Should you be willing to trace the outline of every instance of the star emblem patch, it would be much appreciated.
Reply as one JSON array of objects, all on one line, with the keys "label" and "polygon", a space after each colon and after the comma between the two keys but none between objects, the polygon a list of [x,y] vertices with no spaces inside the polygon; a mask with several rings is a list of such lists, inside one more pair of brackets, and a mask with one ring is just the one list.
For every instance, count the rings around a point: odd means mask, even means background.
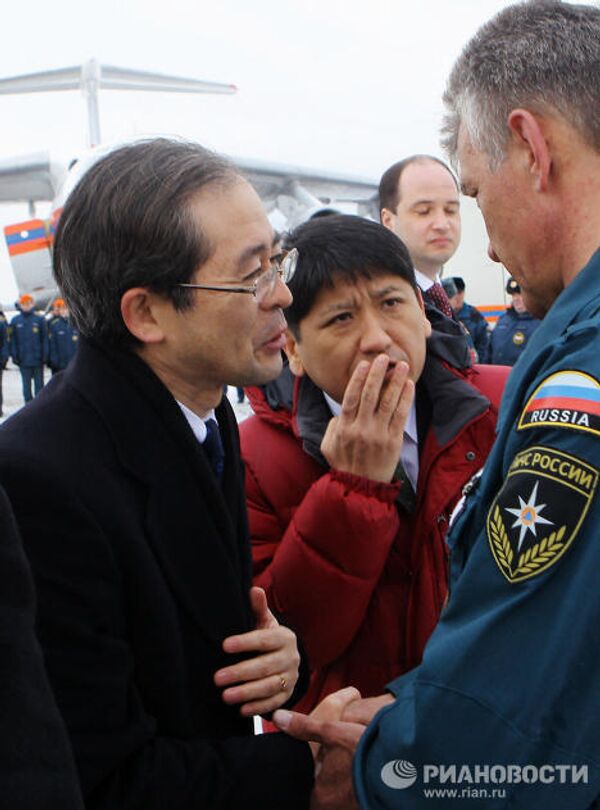
[{"label": "star emblem patch", "polygon": [[517,549],[520,551],[523,541],[529,530],[536,537],[536,526],[538,523],[543,524],[553,525],[552,522],[541,516],[541,511],[546,508],[546,504],[536,503],[536,499],[539,483],[537,480],[527,503],[518,495],[520,504],[518,508],[511,508],[505,507],[505,511],[511,513],[517,517],[516,521],[512,524],[512,528],[520,527],[520,532]]},{"label": "star emblem patch", "polygon": [[598,470],[580,459],[551,448],[540,446],[528,448],[515,456],[502,487],[492,504],[486,520],[487,535],[492,555],[504,577],[512,584],[542,573],[560,559],[573,542],[586,515],[598,483]]}]

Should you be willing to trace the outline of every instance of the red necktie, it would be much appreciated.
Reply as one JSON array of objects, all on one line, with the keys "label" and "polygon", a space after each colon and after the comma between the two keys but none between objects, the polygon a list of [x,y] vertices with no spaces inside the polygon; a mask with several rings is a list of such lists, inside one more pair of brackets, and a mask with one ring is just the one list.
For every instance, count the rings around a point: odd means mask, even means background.
[{"label": "red necktie", "polygon": [[440,283],[436,282],[424,292],[424,297],[430,301],[435,307],[448,317],[454,319],[453,312],[448,298],[444,289]]}]

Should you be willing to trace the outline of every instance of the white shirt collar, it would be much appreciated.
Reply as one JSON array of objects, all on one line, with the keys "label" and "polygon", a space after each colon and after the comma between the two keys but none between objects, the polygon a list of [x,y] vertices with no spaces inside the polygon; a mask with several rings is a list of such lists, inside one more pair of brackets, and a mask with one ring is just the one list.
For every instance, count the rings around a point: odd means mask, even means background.
[{"label": "white shirt collar", "polygon": [[216,420],[214,408],[204,417],[204,419],[199,416],[181,402],[177,401],[177,403],[182,411],[196,438],[201,444],[205,441],[207,434],[206,421],[211,418]]},{"label": "white shirt collar", "polygon": [[420,289],[424,292],[426,291],[436,283],[440,282],[439,272],[436,276],[435,280],[432,280],[416,268],[414,268],[415,276],[418,285]]}]

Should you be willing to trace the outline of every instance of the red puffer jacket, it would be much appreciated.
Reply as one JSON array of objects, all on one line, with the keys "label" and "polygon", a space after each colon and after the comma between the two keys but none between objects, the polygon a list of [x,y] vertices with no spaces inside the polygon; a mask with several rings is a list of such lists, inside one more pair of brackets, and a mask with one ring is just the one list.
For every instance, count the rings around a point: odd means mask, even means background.
[{"label": "red puffer jacket", "polygon": [[[460,496],[462,487],[483,465],[494,439],[498,403],[509,368],[486,366],[457,370],[433,357],[430,352],[418,387],[417,419],[425,407],[429,409],[429,422],[421,452],[416,504],[413,513],[399,504],[400,483],[384,484],[328,468],[318,448],[331,413],[320,390],[306,376],[295,381],[288,369],[272,386],[247,389],[256,414],[240,425],[242,454],[246,465],[246,488],[253,553],[255,583],[265,588],[269,602],[301,637],[307,651],[312,672],[310,688],[297,708],[308,712],[326,695],[344,686],[355,685],[365,697],[381,693],[386,683],[419,663],[426,642],[438,620],[447,592],[447,553],[445,541],[449,517]],[[487,392],[494,402],[493,406],[479,389]]]}]

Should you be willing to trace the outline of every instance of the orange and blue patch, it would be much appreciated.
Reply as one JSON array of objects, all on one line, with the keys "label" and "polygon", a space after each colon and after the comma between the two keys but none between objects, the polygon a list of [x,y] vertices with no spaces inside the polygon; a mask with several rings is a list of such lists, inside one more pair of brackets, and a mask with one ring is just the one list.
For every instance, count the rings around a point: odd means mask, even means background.
[{"label": "orange and blue patch", "polygon": [[499,317],[506,312],[506,307],[503,305],[478,305],[477,308],[485,318],[488,323],[496,323]]},{"label": "orange and blue patch", "polygon": [[518,430],[542,426],[561,427],[582,430],[600,435],[600,383],[589,374],[576,370],[566,370],[550,375],[538,386],[527,402],[519,420]]},{"label": "orange and blue patch", "polygon": [[10,256],[14,256],[42,249],[49,249],[51,242],[51,238],[44,220],[37,219],[8,226],[4,228],[4,232],[8,250]]}]

